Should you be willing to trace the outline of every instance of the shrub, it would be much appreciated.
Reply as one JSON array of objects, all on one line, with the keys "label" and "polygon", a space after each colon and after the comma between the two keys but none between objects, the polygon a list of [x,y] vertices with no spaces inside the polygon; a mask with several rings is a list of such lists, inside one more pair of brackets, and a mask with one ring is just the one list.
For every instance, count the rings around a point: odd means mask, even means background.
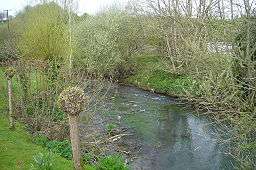
[{"label": "shrub", "polygon": [[42,135],[37,135],[39,136],[35,136],[34,139],[34,143],[41,146],[45,147],[49,141],[49,140],[46,136]]},{"label": "shrub", "polygon": [[34,6],[36,7],[27,8],[23,13],[19,14],[16,18],[16,22],[22,22],[22,24],[17,27],[16,30],[20,35],[18,41],[18,47],[24,59],[55,60],[63,59],[63,56],[66,56],[69,48],[68,49],[67,36],[65,35],[66,29],[66,24],[67,20],[65,16],[67,15],[63,9],[55,3],[46,3],[39,5]]},{"label": "shrub", "polygon": [[127,64],[129,66],[128,60],[130,55],[135,51],[140,48],[142,43],[138,43],[141,41],[141,34],[142,29],[139,29],[139,25],[137,20],[125,14],[120,12],[113,11],[104,13],[98,16],[88,17],[77,25],[76,26],[74,38],[74,44],[75,50],[74,54],[75,58],[75,65],[81,68],[85,68],[89,73],[99,75],[115,77],[119,74],[124,74],[126,73],[121,73],[124,69],[127,73],[131,68],[131,66],[127,68]]}]

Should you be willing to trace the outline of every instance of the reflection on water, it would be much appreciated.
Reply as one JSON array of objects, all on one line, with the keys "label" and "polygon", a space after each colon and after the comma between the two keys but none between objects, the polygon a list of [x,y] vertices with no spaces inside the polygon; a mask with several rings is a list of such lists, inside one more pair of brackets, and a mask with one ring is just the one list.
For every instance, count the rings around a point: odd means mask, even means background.
[{"label": "reflection on water", "polygon": [[123,86],[119,86],[110,91],[106,104],[109,106],[108,111],[122,116],[122,120],[129,126],[135,130],[137,136],[141,139],[142,144],[141,156],[132,163],[132,169],[173,170],[188,170],[193,169],[197,170],[220,169],[232,169],[232,162],[228,155],[224,153],[224,149],[217,141],[218,134],[216,130],[219,127],[210,124],[210,120],[202,117],[197,117],[190,112],[177,105],[173,99],[168,97],[151,93],[135,88]]}]

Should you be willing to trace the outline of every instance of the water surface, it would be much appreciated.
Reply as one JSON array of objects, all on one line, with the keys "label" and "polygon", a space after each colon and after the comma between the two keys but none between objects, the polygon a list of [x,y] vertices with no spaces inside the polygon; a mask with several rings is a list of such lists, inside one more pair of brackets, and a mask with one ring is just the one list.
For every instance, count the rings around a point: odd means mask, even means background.
[{"label": "water surface", "polygon": [[131,165],[132,169],[168,170],[206,170],[233,169],[232,161],[225,148],[221,142],[219,131],[219,126],[216,125],[210,120],[205,117],[196,116],[191,110],[187,109],[177,103],[173,98],[144,91],[133,87],[121,86],[117,86],[109,92],[106,103],[108,114],[114,116],[121,116],[121,119],[126,125],[134,130],[136,135],[140,141],[142,145],[140,149],[140,156],[133,161]]}]

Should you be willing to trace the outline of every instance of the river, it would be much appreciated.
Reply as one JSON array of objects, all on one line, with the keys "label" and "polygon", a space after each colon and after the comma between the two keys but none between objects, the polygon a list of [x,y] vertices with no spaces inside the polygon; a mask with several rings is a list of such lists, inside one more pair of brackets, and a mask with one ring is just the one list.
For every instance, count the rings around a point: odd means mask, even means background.
[{"label": "river", "polygon": [[219,125],[218,125],[208,118],[204,116],[199,116],[189,109],[178,103],[176,99],[169,97],[145,91],[134,87],[124,86],[117,86],[110,90],[107,96],[107,99],[104,104],[105,109],[104,112],[108,112],[108,116],[118,116],[123,123],[134,131],[135,134],[141,145],[138,149],[139,156],[130,163],[131,169],[138,170],[207,170],[229,169],[233,169],[233,161],[229,155],[227,149],[223,143],[223,132]]}]

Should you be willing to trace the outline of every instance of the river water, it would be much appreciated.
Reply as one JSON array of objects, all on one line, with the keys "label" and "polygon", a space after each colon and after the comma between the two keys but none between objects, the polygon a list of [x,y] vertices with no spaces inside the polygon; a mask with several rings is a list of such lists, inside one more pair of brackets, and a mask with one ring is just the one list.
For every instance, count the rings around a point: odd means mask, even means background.
[{"label": "river water", "polygon": [[137,88],[125,86],[117,86],[109,91],[105,105],[107,106],[109,115],[118,116],[121,121],[134,131],[141,144],[139,151],[139,155],[131,164],[131,169],[162,170],[208,170],[229,169],[233,169],[232,161],[231,157],[226,153],[228,152],[222,141],[223,132],[220,133],[221,128],[206,117],[198,116],[190,110],[181,105],[173,98],[141,90]]}]

